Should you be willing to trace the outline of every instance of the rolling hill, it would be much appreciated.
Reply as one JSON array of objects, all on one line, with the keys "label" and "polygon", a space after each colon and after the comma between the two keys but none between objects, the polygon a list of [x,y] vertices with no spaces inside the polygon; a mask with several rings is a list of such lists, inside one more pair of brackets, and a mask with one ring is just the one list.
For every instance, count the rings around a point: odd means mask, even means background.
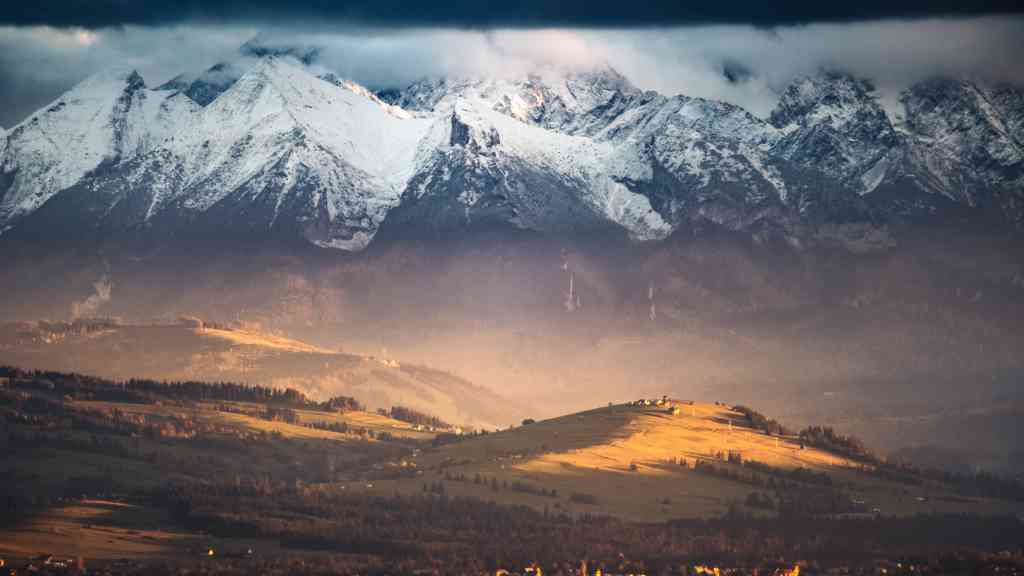
[{"label": "rolling hill", "polygon": [[0,363],[28,368],[82,372],[115,379],[144,378],[169,380],[230,381],[299,390],[317,399],[342,394],[357,398],[372,410],[402,405],[434,415],[450,423],[492,427],[514,421],[521,410],[510,401],[455,375],[428,367],[404,364],[394,359],[342,353],[254,330],[204,324],[195,318],[171,323],[127,324],[112,321],[42,322],[0,325]]},{"label": "rolling hill", "polygon": [[[577,514],[607,514],[634,521],[660,521],[678,518],[709,518],[740,510],[757,515],[783,513],[790,507],[812,506],[813,514],[832,516],[902,515],[955,513],[1000,514],[1022,509],[1020,505],[975,495],[969,497],[941,479],[891,465],[865,452],[848,452],[835,447],[816,447],[815,441],[805,434],[769,434],[742,411],[722,405],[669,400],[663,407],[652,400],[649,405],[619,404],[528,424],[501,432],[468,438],[421,455],[416,462],[429,479],[443,478],[446,493]],[[423,490],[421,477],[378,482],[372,490],[378,492]]]}]

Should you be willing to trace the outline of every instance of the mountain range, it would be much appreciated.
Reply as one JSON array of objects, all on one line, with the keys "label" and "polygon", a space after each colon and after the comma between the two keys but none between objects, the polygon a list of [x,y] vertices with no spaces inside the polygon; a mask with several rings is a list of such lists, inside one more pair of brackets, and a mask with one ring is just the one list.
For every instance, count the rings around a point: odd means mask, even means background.
[{"label": "mountain range", "polygon": [[378,93],[318,68],[315,48],[273,49],[249,42],[238,61],[222,63],[193,78],[181,76],[152,89],[132,70],[112,69],[89,78],[0,136],[0,238],[46,239],[79,240],[143,234],[162,239],[189,237],[284,238],[347,251],[364,250],[379,232],[443,234],[496,225],[550,234],[613,233],[639,241],[663,240],[680,228],[703,222],[796,244],[814,240],[822,227],[873,228],[896,222],[962,215],[1017,227],[1024,225],[1024,91],[963,79],[937,78],[910,86],[888,110],[871,83],[839,72],[825,72],[798,80],[785,90],[767,120],[725,102],[640,90],[607,65],[583,71],[544,69],[521,78],[427,78],[402,90]]}]

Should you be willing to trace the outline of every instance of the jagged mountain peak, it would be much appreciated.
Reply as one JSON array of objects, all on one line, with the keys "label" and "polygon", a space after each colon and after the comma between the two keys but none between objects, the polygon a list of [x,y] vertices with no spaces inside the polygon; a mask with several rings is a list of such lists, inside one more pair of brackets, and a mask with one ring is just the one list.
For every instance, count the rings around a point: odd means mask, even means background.
[{"label": "jagged mountain peak", "polygon": [[934,77],[914,85],[901,94],[900,101],[905,108],[910,122],[922,116],[928,116],[938,110],[947,115],[948,121],[968,122],[979,121],[988,125],[991,129],[1012,140],[1019,129],[1019,115],[1021,103],[1024,99],[1020,89],[1007,85],[994,86],[980,81],[960,78]]},{"label": "jagged mountain peak", "polygon": [[12,135],[18,134],[47,122],[51,118],[57,117],[64,118],[75,111],[68,106],[95,106],[104,107],[113,104],[118,98],[146,87],[143,79],[134,68],[116,66],[102,70],[87,77],[78,83],[47,106],[37,111],[10,130]]},{"label": "jagged mountain peak", "polygon": [[116,67],[99,72],[85,79],[49,105],[32,115],[13,129],[8,136],[8,145],[0,163],[0,229],[12,221],[34,211],[56,193],[71,186],[102,164],[121,162],[148,151],[185,123],[196,105],[172,92],[147,89],[141,75],[131,68]]},{"label": "jagged mountain peak", "polygon": [[804,168],[818,170],[856,193],[865,194],[874,190],[889,176],[889,172],[898,161],[899,136],[883,106],[872,83],[841,72],[827,71],[795,80],[785,91],[770,116],[770,123],[780,130],[783,137],[775,149],[778,155]]},{"label": "jagged mountain peak", "polygon": [[826,123],[837,130],[850,123],[864,120],[865,116],[884,117],[884,111],[878,102],[875,88],[871,82],[838,71],[826,71],[821,73],[800,78],[789,85],[783,92],[777,105],[770,115],[770,122],[778,128],[785,130],[793,130],[803,126]]},{"label": "jagged mountain peak", "polygon": [[1024,100],[1019,90],[1004,86],[997,88],[974,80],[947,78],[934,78],[914,85],[900,96],[900,101],[905,111],[904,126],[917,170],[926,177],[932,190],[956,202],[1008,215],[1015,222],[1024,222],[1024,201],[1020,198],[1024,186],[1024,136],[1021,132],[1022,121],[1021,104]]},{"label": "jagged mountain peak", "polygon": [[211,230],[231,230],[242,235],[281,233],[299,235],[319,245],[350,250],[365,248],[389,208],[395,205],[415,164],[414,157],[431,120],[397,118],[366,97],[323,80],[289,58],[267,56],[260,59],[226,91],[198,113],[160,148],[129,166],[86,181],[85,190],[108,190],[93,211],[117,215],[119,226],[147,223],[173,229],[182,225],[207,226]]},{"label": "jagged mountain peak", "polygon": [[563,131],[573,131],[572,125],[583,116],[614,105],[615,101],[625,101],[641,92],[608,64],[582,69],[570,69],[551,67],[541,67],[529,73],[512,77],[465,77],[425,78],[402,90],[389,92],[383,96],[386,101],[411,111],[446,113],[459,101],[466,101],[495,110],[521,121]]},{"label": "jagged mountain peak", "polygon": [[[387,114],[377,103],[350,89],[343,88],[315,76],[309,71],[282,58],[268,56],[262,58],[224,93],[200,114],[193,129],[177,135],[176,140],[190,142],[201,140],[201,145],[213,146],[206,141],[242,140],[253,133],[292,133],[337,149],[350,162],[369,172],[378,173],[382,164],[387,164],[396,148],[377,150],[360,144],[372,142],[385,148],[387,139],[402,140],[401,119]],[[380,124],[383,115],[396,120],[385,126]],[[384,127],[395,129],[394,133],[381,132]]]}]

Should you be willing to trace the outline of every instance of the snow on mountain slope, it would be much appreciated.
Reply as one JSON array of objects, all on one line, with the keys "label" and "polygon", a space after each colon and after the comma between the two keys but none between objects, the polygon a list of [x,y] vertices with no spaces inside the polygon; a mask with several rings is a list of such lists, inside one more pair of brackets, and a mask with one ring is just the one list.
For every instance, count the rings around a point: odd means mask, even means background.
[{"label": "snow on mountain slope", "polygon": [[1008,212],[1012,219],[1020,222],[1024,217],[1024,149],[1021,136],[1020,92],[1012,89],[995,90],[966,80],[937,79],[915,85],[900,97],[906,113],[906,123],[916,169],[924,175],[937,192],[957,202],[971,207],[994,208]]},{"label": "snow on mountain slope", "polygon": [[[227,179],[217,183],[232,189],[248,178],[252,169],[259,169],[273,147],[314,144],[380,181],[392,192],[400,191],[412,170],[416,145],[425,132],[428,121],[419,119],[399,119],[387,114],[373,102],[347,90],[342,90],[278,59],[267,59],[240,79],[223,97],[202,112],[188,130],[178,134],[168,144],[168,148],[184,160],[190,183],[208,179],[212,171],[221,169],[224,162],[230,162],[232,171],[224,174]],[[205,206],[211,199],[194,198],[197,206]],[[262,149],[253,140],[263,141],[271,147]]]},{"label": "snow on mountain slope", "polygon": [[[736,106],[682,96],[670,98],[639,90],[611,68],[602,67],[582,72],[567,72],[547,69],[520,79],[437,79],[418,82],[405,91],[389,94],[389,101],[421,113],[446,114],[460,106],[480,114],[495,113],[550,132],[592,140],[593,144],[617,152],[590,155],[605,162],[609,156],[644,167],[644,176],[624,175],[606,167],[594,167],[616,183],[616,199],[624,193],[644,196],[663,222],[677,223],[688,209],[697,212],[716,204],[718,208],[701,212],[717,221],[738,223],[749,207],[786,199],[785,185],[768,152],[777,138],[775,129]],[[655,171],[667,176],[654,185]],[[732,198],[722,203],[725,194]]]},{"label": "snow on mountain slope", "polygon": [[[152,91],[129,70],[91,78],[25,122],[0,138],[0,226],[26,221],[19,229],[101,231],[146,230],[151,234],[220,234],[254,238],[277,235],[346,250],[362,250],[378,232],[424,229],[445,233],[495,223],[554,234],[610,230],[640,240],[660,240],[688,222],[710,221],[733,230],[801,235],[824,223],[870,223],[934,213],[959,205],[979,207],[1024,223],[1024,98],[1017,88],[949,80],[918,83],[885,110],[869,82],[829,72],[799,80],[786,90],[768,122],[726,102],[640,91],[608,66],[574,72],[546,69],[518,78],[426,80],[383,96],[313,65],[316,50],[254,42],[232,64],[213,67],[194,81],[179,77]],[[186,94],[195,92],[202,108]]]},{"label": "snow on mountain slope", "polygon": [[118,163],[150,150],[186,122],[196,110],[195,104],[174,92],[147,89],[142,78],[133,70],[117,69],[97,74],[83,81],[45,108],[37,112],[10,131],[0,166],[0,231],[16,219],[34,211],[56,193],[71,186],[103,163]]},{"label": "snow on mountain slope", "polygon": [[54,204],[75,202],[74,197],[91,199],[87,209],[80,204],[74,211],[98,214],[116,229],[147,223],[170,227],[202,225],[211,230],[232,230],[255,235],[277,229],[299,234],[314,243],[344,249],[363,249],[390,208],[396,204],[416,164],[417,149],[432,120],[426,119],[403,119],[387,113],[377,102],[319,79],[281,59],[266,57],[154,151],[118,169],[101,172],[59,195]]},{"label": "snow on mountain slope", "polygon": [[[681,96],[670,98],[660,97],[643,100],[625,110],[594,136],[598,139],[645,147],[651,162],[669,178],[673,192],[663,199],[668,204],[661,212],[678,221],[686,211],[702,212],[702,206],[720,205],[727,195],[728,203],[734,206],[732,217],[739,217],[740,213],[767,202],[785,203],[787,191],[779,170],[769,152],[777,137],[773,128],[740,108],[725,103]],[[704,214],[724,224],[722,217]]]},{"label": "snow on mountain slope", "polygon": [[643,94],[616,71],[608,67],[576,72],[547,68],[520,78],[448,78],[424,79],[403,90],[389,93],[386,100],[407,110],[443,114],[447,114],[459,101],[473,101],[478,108],[488,108],[527,123],[570,134],[589,135],[601,129]]},{"label": "snow on mountain slope", "polygon": [[1015,140],[1018,146],[1024,146],[1024,90],[1007,85],[1000,85],[986,88],[986,95],[988,100],[1000,116],[1011,137]]},{"label": "snow on mountain slope", "polygon": [[898,155],[899,139],[870,83],[837,73],[827,73],[800,79],[785,90],[778,104],[771,114],[769,121],[784,134],[773,153],[801,166],[820,170],[861,195],[870,192],[880,184]]},{"label": "snow on mountain slope", "polygon": [[124,121],[122,134],[123,144],[121,151],[122,159],[135,157],[154,149],[165,140],[190,122],[193,117],[200,109],[195,103],[179,94],[172,92],[153,90],[143,90],[135,93],[135,100],[130,107]]},{"label": "snow on mountain slope", "polygon": [[624,229],[632,238],[647,240],[665,238],[672,229],[651,206],[648,198],[631,190],[622,183],[628,180],[650,179],[650,171],[637,152],[583,137],[564,134],[521,122],[491,108],[486,101],[470,99],[454,102],[446,122],[435,124],[441,143],[427,158],[411,183],[402,204],[389,222],[412,226],[461,227],[497,222],[544,232],[560,232],[612,228]]}]

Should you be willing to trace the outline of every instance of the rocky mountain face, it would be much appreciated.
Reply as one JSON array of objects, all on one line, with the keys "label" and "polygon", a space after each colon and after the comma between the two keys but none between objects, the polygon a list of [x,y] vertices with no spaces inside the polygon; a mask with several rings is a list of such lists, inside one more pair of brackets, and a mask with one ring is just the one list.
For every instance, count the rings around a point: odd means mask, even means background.
[{"label": "rocky mountain face", "polygon": [[770,118],[771,124],[779,130],[780,137],[773,150],[776,155],[806,168],[819,170],[852,191],[861,194],[869,193],[875,189],[898,153],[900,139],[886,114],[873,95],[873,88],[869,83],[846,76],[833,73],[800,80],[786,89]]},{"label": "rocky mountain face", "polygon": [[968,81],[939,79],[916,85],[900,98],[906,115],[904,122],[907,148],[911,157],[911,169],[927,192],[933,192],[960,204],[1003,215],[1018,225],[1024,221],[1024,134],[1021,129],[1022,92],[1011,88],[983,86]]},{"label": "rocky mountain face", "polygon": [[871,84],[838,74],[826,74],[819,77],[805,79],[788,88],[769,120],[784,135],[774,151],[780,156],[805,167],[818,169],[850,190],[865,197],[889,215],[930,214],[945,206],[965,206],[994,214],[1019,225],[1021,221],[1021,195],[1023,190],[1021,144],[1021,90],[1010,87],[991,87],[965,80],[936,79],[916,84],[899,96],[899,111],[894,119],[885,114]]},{"label": "rocky mountain face", "polygon": [[964,80],[934,80],[915,85],[900,96],[898,112],[886,111],[869,82],[832,72],[801,79],[787,89],[767,121],[728,103],[641,91],[609,67],[579,72],[544,70],[520,79],[438,79],[421,81],[404,90],[380,95],[314,67],[317,50],[247,44],[238,62],[219,64],[191,81],[181,76],[152,91],[131,71],[112,72],[89,79],[0,138],[0,226],[8,235],[32,237],[55,226],[87,236],[140,232],[172,237],[207,232],[245,237],[276,235],[349,251],[364,249],[382,227],[392,233],[451,233],[466,228],[500,225],[553,234],[611,232],[642,240],[662,240],[681,227],[703,222],[802,245],[823,226],[850,223],[868,226],[955,209],[991,216],[1015,225],[1024,224],[1024,97],[1018,88],[988,86]]}]

